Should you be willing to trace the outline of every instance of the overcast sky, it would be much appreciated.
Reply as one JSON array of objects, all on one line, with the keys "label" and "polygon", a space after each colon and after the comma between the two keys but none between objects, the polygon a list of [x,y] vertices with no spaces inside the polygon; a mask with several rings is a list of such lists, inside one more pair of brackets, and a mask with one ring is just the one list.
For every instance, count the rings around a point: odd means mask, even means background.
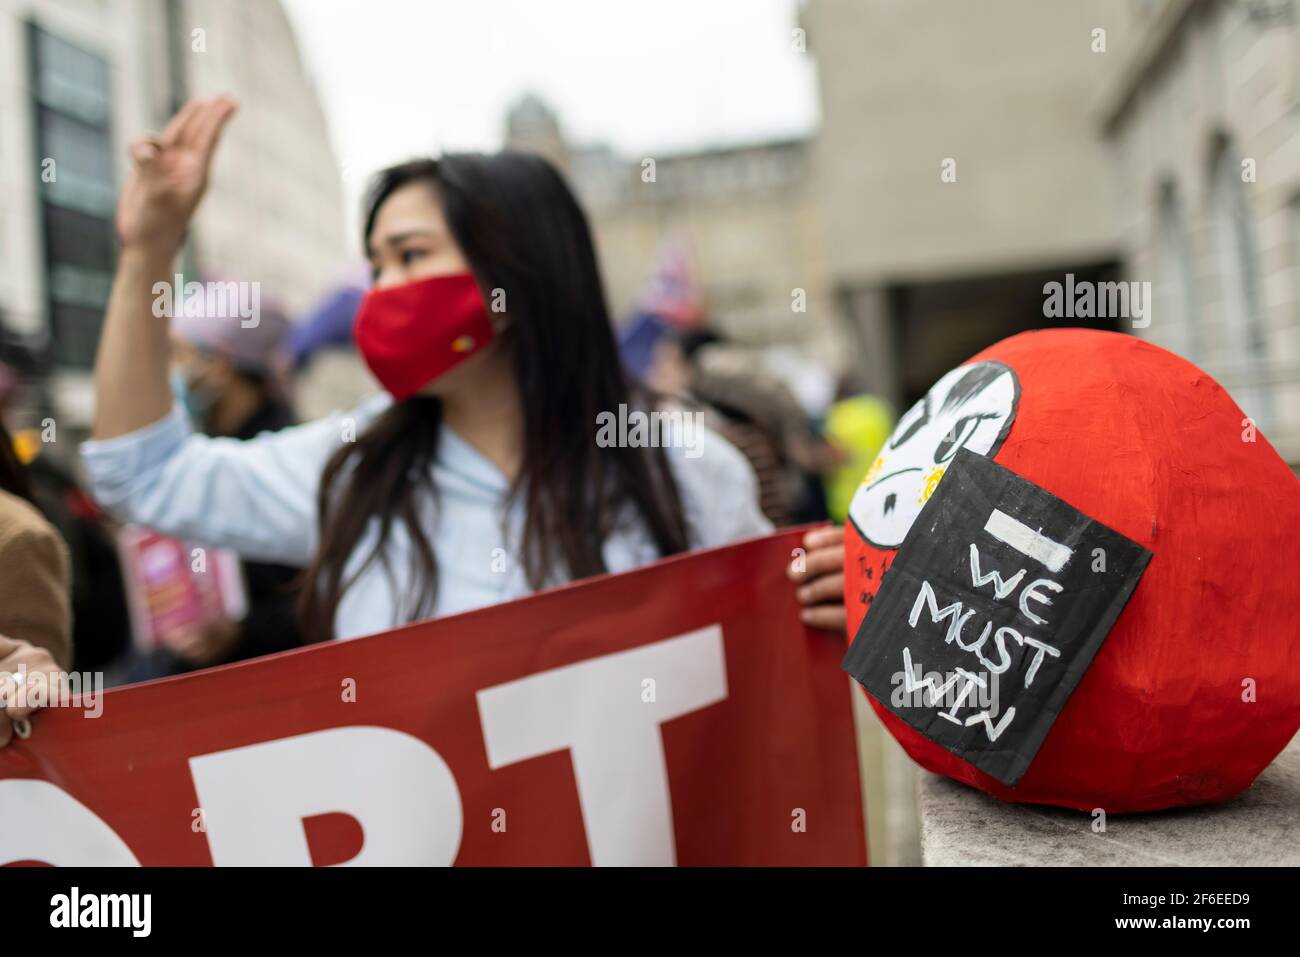
[{"label": "overcast sky", "polygon": [[503,118],[509,105],[527,91],[538,94],[555,109],[570,140],[585,145],[602,141],[631,157],[810,133],[818,120],[815,72],[810,57],[791,47],[799,0],[355,0],[284,0],[310,71],[321,94],[339,160],[350,172],[347,201],[352,205],[363,176],[391,162],[444,149],[494,149],[501,145]]}]

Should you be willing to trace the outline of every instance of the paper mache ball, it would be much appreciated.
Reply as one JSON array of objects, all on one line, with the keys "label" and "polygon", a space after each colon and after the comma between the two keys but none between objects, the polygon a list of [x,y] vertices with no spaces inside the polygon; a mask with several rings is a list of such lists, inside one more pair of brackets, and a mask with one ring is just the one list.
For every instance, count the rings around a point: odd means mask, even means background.
[{"label": "paper mache ball", "polygon": [[910,756],[924,767],[1006,800],[1123,813],[1226,800],[1249,786],[1300,729],[1300,480],[1222,387],[1193,364],[1139,337],[1065,328],[1024,333],[995,344],[944,376],[901,419],[854,495],[846,528],[845,590],[852,644],[844,666],[863,685],[877,715]]}]

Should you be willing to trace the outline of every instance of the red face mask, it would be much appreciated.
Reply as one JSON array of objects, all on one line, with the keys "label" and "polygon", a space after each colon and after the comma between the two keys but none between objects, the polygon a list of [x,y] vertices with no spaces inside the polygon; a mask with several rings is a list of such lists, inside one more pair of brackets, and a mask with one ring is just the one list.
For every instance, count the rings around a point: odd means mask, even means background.
[{"label": "red face mask", "polygon": [[473,274],[467,272],[419,280],[392,287],[368,291],[355,318],[354,338],[365,362],[382,385],[398,400],[403,400],[489,344],[495,336],[489,314]]}]

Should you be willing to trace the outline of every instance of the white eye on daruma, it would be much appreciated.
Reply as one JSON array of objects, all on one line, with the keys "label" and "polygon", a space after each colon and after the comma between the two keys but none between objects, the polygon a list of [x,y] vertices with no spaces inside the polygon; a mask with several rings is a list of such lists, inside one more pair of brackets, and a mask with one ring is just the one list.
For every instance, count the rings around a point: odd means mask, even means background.
[{"label": "white eye on daruma", "polygon": [[982,455],[995,455],[1013,422],[1019,398],[1019,382],[1014,372],[1003,363],[987,361],[962,366],[948,372],[903,416],[864,479],[851,504],[848,516],[864,539],[880,549],[897,548],[960,447]]},{"label": "white eye on daruma", "polygon": [[987,412],[964,416],[956,422],[950,430],[944,435],[934,453],[934,460],[936,464],[946,462],[952,459],[959,448],[964,447],[974,434],[982,422],[992,418],[997,418],[1000,413]]}]

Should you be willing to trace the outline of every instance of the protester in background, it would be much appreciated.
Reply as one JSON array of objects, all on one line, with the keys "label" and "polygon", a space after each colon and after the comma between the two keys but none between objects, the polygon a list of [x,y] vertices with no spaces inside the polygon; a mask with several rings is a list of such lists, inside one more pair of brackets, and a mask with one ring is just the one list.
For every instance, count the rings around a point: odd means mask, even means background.
[{"label": "protester in background", "polygon": [[827,515],[819,483],[821,473],[832,465],[832,453],[811,426],[799,402],[780,379],[765,372],[752,349],[730,344],[714,331],[705,327],[698,331],[664,337],[656,346],[649,381],[654,387],[670,394],[685,392],[711,410],[711,424],[746,456],[758,479],[761,510],[776,527],[825,520]]},{"label": "protester in background", "polygon": [[60,665],[69,666],[72,656],[69,560],[66,546],[36,505],[27,471],[17,458],[9,431],[0,423],[0,634],[45,648]]},{"label": "protester in background", "polygon": [[875,458],[894,429],[894,416],[889,404],[876,396],[864,394],[851,394],[832,405],[823,424],[823,434],[840,453],[838,462],[824,477],[827,506],[832,520],[842,524],[847,520],[849,504]]},{"label": "protester in background", "polygon": [[[404,164],[379,173],[370,194],[364,236],[376,283],[357,317],[357,340],[368,363],[387,391],[350,412],[242,442],[193,435],[171,402],[166,383],[168,339],[149,314],[153,284],[166,281],[190,218],[202,195],[215,144],[235,104],[221,98],[187,104],[161,135],[133,143],[134,169],[119,202],[118,221],[122,250],[96,364],[97,417],[83,454],[98,497],[134,520],[176,536],[227,545],[261,560],[308,564],[301,613],[311,638],[356,636],[509,599],[573,579],[630,568],[694,547],[710,547],[770,530],[756,506],[754,478],[741,454],[706,429],[697,456],[623,441],[597,446],[597,415],[646,404],[626,381],[618,359],[587,221],[563,180],[544,159],[524,154],[456,155]],[[842,531],[825,529],[810,534],[801,598],[807,623],[843,630]]]},{"label": "protester in background", "polygon": [[[285,393],[281,349],[291,324],[279,309],[263,304],[254,322],[237,315],[211,315],[199,298],[186,303],[171,321],[172,357],[171,384],[174,397],[187,411],[195,428],[211,436],[244,440],[293,425],[295,418]],[[295,621],[296,580],[301,568],[279,563],[244,561],[242,565],[247,612],[238,622],[224,616],[178,635],[169,635],[166,644],[134,662],[129,680],[145,680],[288,649],[301,645]]]},{"label": "protester in background", "polygon": [[297,320],[289,334],[287,350],[293,371],[293,398],[298,412],[306,420],[319,418],[337,410],[353,407],[375,393],[375,382],[358,353],[352,334],[356,314],[368,283],[369,265],[365,263],[364,274],[347,275],[304,315]]},{"label": "protester in background", "polygon": [[632,307],[631,315],[618,332],[618,349],[625,366],[637,380],[646,381],[652,376],[654,365],[663,358],[663,350],[678,336],[698,331],[704,323],[706,313],[702,293],[691,268],[686,243],[681,237],[673,236],[663,242],[654,269],[640,290]]},{"label": "protester in background", "polygon": [[[11,429],[12,448],[23,471],[30,498],[66,546],[69,555],[71,583],[72,662],[65,662],[72,670],[114,673],[121,665],[130,642],[130,621],[115,538],[115,524],[86,493],[70,470],[53,454],[55,433],[43,423],[39,427]],[[0,422],[8,426],[14,422],[25,395],[24,378],[35,374],[37,363],[26,347],[8,340],[3,347],[5,359],[0,362]]]},{"label": "protester in background", "polygon": [[356,350],[352,335],[353,324],[365,292],[366,282],[364,277],[358,276],[356,281],[346,281],[330,290],[312,310],[295,324],[287,336],[287,350],[294,371],[300,370],[311,362],[313,358],[323,351],[334,349]]},{"label": "protester in background", "polygon": [[116,540],[117,524],[87,493],[70,470],[49,453],[42,442],[19,442],[26,454],[36,453],[28,467],[36,502],[68,547],[71,571],[72,640],[73,656],[71,671],[107,672],[106,683],[121,681],[130,641],[130,618]]},{"label": "protester in background", "polygon": [[31,710],[18,695],[20,684],[47,679],[67,667],[72,659],[68,549],[34,503],[29,476],[17,456],[7,429],[0,423],[0,747],[12,740],[13,721],[27,717]]},{"label": "protester in background", "polygon": [[172,362],[170,383],[174,395],[190,414],[196,426],[209,435],[248,438],[262,431],[274,431],[296,423],[286,391],[283,345],[290,327],[287,316],[276,307],[263,304],[253,321],[237,315],[211,315],[202,301],[195,301],[170,320]]}]

